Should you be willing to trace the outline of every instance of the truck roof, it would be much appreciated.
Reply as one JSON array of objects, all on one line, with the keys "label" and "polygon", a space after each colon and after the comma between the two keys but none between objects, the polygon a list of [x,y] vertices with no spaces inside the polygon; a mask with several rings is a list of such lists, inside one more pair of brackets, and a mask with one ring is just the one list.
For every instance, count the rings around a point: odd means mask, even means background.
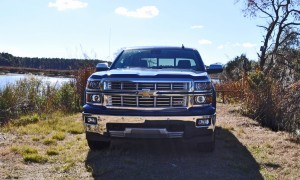
[{"label": "truck roof", "polygon": [[180,49],[191,50],[197,50],[193,48],[190,48],[182,46],[181,47],[175,46],[137,46],[135,47],[128,47],[123,50],[127,50],[131,49],[129,50],[140,49],[178,49],[176,50]]}]

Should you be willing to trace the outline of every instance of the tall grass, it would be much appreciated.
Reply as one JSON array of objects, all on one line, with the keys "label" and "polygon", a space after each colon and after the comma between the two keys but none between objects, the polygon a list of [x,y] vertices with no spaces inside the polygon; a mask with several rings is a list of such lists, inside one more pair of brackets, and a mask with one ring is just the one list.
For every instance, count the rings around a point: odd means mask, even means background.
[{"label": "tall grass", "polygon": [[[0,125],[10,120],[21,116],[34,114],[40,116],[43,114],[50,114],[57,111],[61,111],[65,113],[71,113],[80,111],[84,102],[84,95],[86,83],[89,76],[95,71],[95,67],[85,66],[74,73],[74,78],[75,79],[61,85],[56,84],[52,85],[49,83],[45,83],[41,80],[33,77],[22,79],[18,81],[14,84],[7,84],[6,87],[0,90]],[[30,122],[26,121],[25,123]]]},{"label": "tall grass", "polygon": [[43,83],[42,80],[31,77],[31,78],[22,79],[18,81],[14,84],[8,84],[4,89],[0,90],[0,123],[6,122],[13,118],[15,118],[24,115],[32,114],[36,114],[40,115],[44,113],[48,114],[57,111],[62,111],[67,113],[74,112],[80,110],[81,106],[76,100],[80,96],[76,93],[75,86],[75,82],[71,81],[60,86],[54,85],[47,83]]}]

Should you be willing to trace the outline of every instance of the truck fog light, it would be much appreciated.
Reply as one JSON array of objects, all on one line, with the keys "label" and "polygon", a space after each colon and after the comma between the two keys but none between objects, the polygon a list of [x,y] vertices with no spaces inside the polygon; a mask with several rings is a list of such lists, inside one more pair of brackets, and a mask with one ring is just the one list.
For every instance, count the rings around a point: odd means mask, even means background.
[{"label": "truck fog light", "polygon": [[196,126],[206,126],[210,125],[210,119],[197,119],[196,122]]},{"label": "truck fog light", "polygon": [[100,103],[101,101],[100,95],[91,95],[91,98],[93,102],[95,102]]},{"label": "truck fog light", "polygon": [[205,96],[195,96],[195,100],[196,104],[201,104],[205,103],[206,99]]},{"label": "truck fog light", "polygon": [[85,123],[90,124],[97,124],[97,118],[95,117],[85,117]]}]

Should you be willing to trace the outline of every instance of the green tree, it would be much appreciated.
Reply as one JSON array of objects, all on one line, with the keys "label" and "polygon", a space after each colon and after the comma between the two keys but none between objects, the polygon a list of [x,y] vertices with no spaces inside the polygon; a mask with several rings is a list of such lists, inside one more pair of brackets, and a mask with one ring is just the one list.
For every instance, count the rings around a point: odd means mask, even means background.
[{"label": "green tree", "polygon": [[243,76],[244,75],[250,71],[251,71],[252,67],[255,63],[247,58],[245,54],[241,54],[241,55],[236,57],[232,60],[228,62],[225,66],[225,70],[223,74],[224,74],[226,80],[231,80],[235,81],[240,80]]}]

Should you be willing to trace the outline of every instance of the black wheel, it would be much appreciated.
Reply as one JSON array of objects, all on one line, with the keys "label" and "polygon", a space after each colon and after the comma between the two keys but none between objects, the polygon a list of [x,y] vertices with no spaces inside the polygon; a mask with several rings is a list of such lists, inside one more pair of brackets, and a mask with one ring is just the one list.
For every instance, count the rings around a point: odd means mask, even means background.
[{"label": "black wheel", "polygon": [[105,149],[109,147],[110,143],[109,141],[93,141],[87,140],[89,148],[92,150],[101,150]]}]

